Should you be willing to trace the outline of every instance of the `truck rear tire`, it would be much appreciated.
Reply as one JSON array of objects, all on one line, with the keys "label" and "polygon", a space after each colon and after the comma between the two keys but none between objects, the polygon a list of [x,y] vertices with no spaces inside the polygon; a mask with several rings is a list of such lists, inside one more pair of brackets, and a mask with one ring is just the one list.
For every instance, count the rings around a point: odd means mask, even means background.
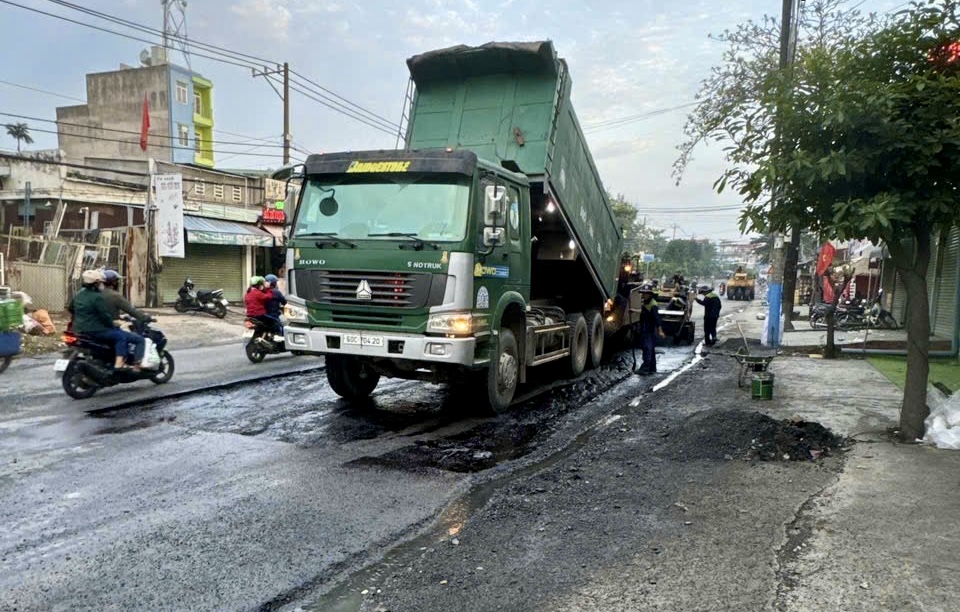
[{"label": "truck rear tire", "polygon": [[497,413],[505,412],[511,404],[519,381],[520,367],[519,353],[516,339],[512,330],[508,328],[503,328],[499,331],[496,349],[491,359],[487,376],[487,388],[488,402],[492,410]]},{"label": "truck rear tire", "polygon": [[334,392],[345,399],[353,401],[367,398],[377,386],[380,378],[380,374],[371,369],[368,365],[351,356],[341,355],[328,355],[326,357],[326,370],[328,383]]},{"label": "truck rear tire", "polygon": [[600,312],[596,310],[589,310],[585,315],[588,334],[588,352],[587,367],[593,369],[600,366],[603,357],[605,336],[604,338],[604,325],[602,316]]},{"label": "truck rear tire", "polygon": [[588,329],[586,321],[583,315],[578,314],[568,317],[567,322],[571,328],[571,332],[570,353],[568,363],[568,373],[571,378],[578,376],[584,371],[588,358],[589,349],[588,336]]}]

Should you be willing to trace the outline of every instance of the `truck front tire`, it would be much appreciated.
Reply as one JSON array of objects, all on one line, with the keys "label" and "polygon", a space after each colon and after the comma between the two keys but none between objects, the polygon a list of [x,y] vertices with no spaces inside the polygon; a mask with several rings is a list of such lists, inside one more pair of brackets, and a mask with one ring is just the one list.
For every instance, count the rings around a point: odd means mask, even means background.
[{"label": "truck front tire", "polygon": [[505,412],[512,402],[519,379],[520,369],[519,353],[516,339],[512,330],[508,328],[501,328],[498,335],[497,347],[490,361],[487,378],[487,391],[490,408],[497,413]]},{"label": "truck front tire", "polygon": [[334,392],[345,399],[353,401],[368,398],[377,385],[381,376],[366,364],[354,357],[343,355],[328,355],[326,357],[326,369],[328,383]]},{"label": "truck front tire", "polygon": [[585,316],[588,334],[587,340],[589,349],[587,363],[587,367],[592,369],[600,366],[602,360],[605,340],[603,318],[599,311],[593,310],[589,310]]}]

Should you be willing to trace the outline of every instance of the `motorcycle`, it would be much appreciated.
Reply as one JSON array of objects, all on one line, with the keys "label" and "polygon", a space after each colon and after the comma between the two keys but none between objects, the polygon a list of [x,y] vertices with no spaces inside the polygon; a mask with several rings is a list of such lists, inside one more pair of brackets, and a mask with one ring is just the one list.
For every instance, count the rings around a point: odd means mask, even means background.
[{"label": "motorcycle", "polygon": [[[166,383],[173,377],[175,367],[172,355],[165,350],[166,338],[160,330],[151,328],[149,324],[124,316],[123,320],[130,323],[130,331],[144,337],[147,345],[140,371],[113,368],[114,360],[114,346],[69,330],[62,337],[67,347],[63,359],[55,360],[54,373],[62,377],[62,385],[66,394],[75,399],[87,399],[103,388],[145,380],[158,384]],[[131,350],[126,359],[132,359]]]},{"label": "motorcycle", "polygon": [[221,319],[225,317],[227,313],[228,300],[224,298],[222,289],[197,291],[191,279],[187,277],[178,292],[178,298],[174,305],[175,310],[180,313],[191,311],[198,311],[212,314]]},{"label": "motorcycle", "polygon": [[[255,364],[262,362],[266,355],[288,352],[282,334],[277,341],[274,326],[257,319],[249,317],[243,322],[247,330],[243,336],[248,339],[245,345],[245,352],[248,359]],[[293,355],[303,354],[294,350]]]},{"label": "motorcycle", "polygon": [[861,328],[897,329],[897,322],[891,313],[883,308],[882,304],[883,290],[881,289],[873,300],[869,303],[864,299],[860,306],[838,314],[838,328],[845,330]]},{"label": "motorcycle", "polygon": [[[868,304],[865,299],[858,303],[852,300],[848,300],[838,305],[835,312],[835,328],[844,331],[865,327],[869,328],[894,329],[898,326],[894,316],[882,307],[883,290],[881,288],[876,297]],[[826,329],[826,314],[833,308],[830,304],[820,303],[811,307],[809,320],[812,329]]]}]

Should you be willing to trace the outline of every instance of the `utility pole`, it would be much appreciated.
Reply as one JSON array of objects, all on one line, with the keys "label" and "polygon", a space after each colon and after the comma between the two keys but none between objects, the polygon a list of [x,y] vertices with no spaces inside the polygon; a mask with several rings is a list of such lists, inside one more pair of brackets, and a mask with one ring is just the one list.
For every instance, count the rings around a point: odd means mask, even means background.
[{"label": "utility pole", "polygon": [[283,111],[284,115],[283,150],[283,164],[287,166],[290,162],[290,150],[291,144],[290,121],[289,94],[289,66],[287,62],[283,63]]},{"label": "utility pole", "polygon": [[672,227],[673,231],[672,236],[672,240],[675,240],[676,238],[676,231],[677,233],[678,226],[675,222]]},{"label": "utility pole", "polygon": [[[260,76],[265,77],[268,83],[281,99],[283,104],[283,163],[286,167],[290,162],[290,155],[292,136],[290,131],[289,80],[289,65],[285,61],[282,66],[278,65],[273,69],[264,68],[263,70],[252,69],[252,76],[256,77]],[[282,75],[282,94],[276,88],[273,83],[272,75]]]},{"label": "utility pole", "polygon": [[[770,272],[768,280],[768,289],[767,298],[769,307],[767,319],[767,346],[779,347],[781,328],[780,323],[782,307],[784,268],[784,260],[783,235],[776,231],[772,237],[772,248]],[[781,32],[780,39],[779,70],[783,71],[789,68],[793,57],[793,35],[794,5],[797,0],[782,0]],[[776,199],[780,197],[780,188],[778,184],[771,195],[774,199],[773,206],[777,205]],[[780,136],[778,123],[776,134],[778,154],[780,146],[779,140]]]},{"label": "utility pole", "polygon": [[147,239],[146,294],[146,304],[150,307],[159,307],[159,301],[157,275],[159,267],[158,262],[158,248],[156,234],[156,212],[153,198],[155,162],[153,158],[148,158],[147,163],[148,168],[147,191],[144,210]]}]

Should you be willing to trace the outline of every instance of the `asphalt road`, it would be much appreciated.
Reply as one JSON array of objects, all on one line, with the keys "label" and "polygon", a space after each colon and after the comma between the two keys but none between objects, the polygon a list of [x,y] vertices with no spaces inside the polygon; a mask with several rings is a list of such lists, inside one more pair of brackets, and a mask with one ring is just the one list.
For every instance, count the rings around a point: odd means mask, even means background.
[{"label": "asphalt road", "polygon": [[[621,359],[570,384],[547,386],[507,415],[492,417],[463,409],[475,401],[458,391],[407,381],[382,381],[369,407],[349,406],[329,390],[322,370],[231,386],[239,380],[319,367],[323,363],[309,357],[276,356],[257,366],[247,363],[239,347],[222,346],[176,352],[178,371],[169,385],[155,386],[148,382],[105,390],[87,401],[70,400],[63,393],[49,363],[19,364],[0,380],[0,525],[0,610],[268,610],[315,596],[357,568],[376,560],[396,543],[414,536],[477,482],[512,470],[526,456],[548,455],[592,423],[592,399],[629,376],[628,362]],[[692,347],[670,348],[661,358],[661,372],[682,365]],[[154,402],[157,393],[185,393],[211,384],[222,388]],[[649,385],[649,379],[628,378],[630,385]]]}]

